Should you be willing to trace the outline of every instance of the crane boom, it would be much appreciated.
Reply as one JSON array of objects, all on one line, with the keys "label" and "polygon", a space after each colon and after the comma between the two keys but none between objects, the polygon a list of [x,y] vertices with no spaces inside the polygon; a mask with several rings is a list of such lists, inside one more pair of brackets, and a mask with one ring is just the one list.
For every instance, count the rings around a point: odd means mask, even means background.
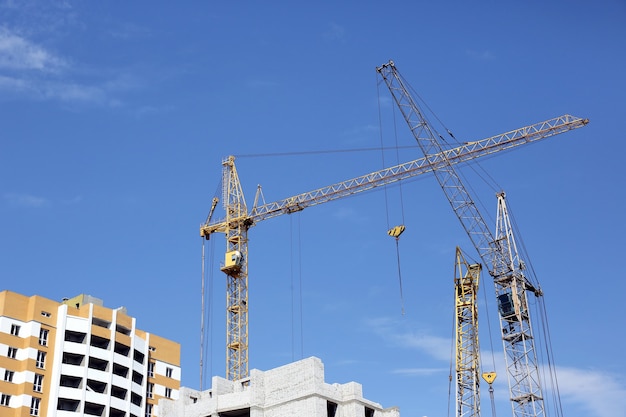
[{"label": "crane boom", "polygon": [[226,379],[236,380],[248,377],[248,230],[260,221],[303,210],[308,207],[335,200],[433,171],[438,172],[444,167],[506,150],[584,126],[585,120],[568,115],[564,115],[559,117],[478,141],[470,142],[456,148],[428,153],[422,158],[378,171],[271,203],[255,206],[249,211],[247,207],[235,165],[235,159],[232,155],[222,162],[223,170],[223,196],[222,201],[227,217],[217,220],[210,220],[210,215],[205,223],[200,226],[200,235],[208,240],[213,233],[225,233],[227,243],[226,254],[221,270],[227,275],[227,330]]},{"label": "crane boom", "polygon": [[[461,146],[449,149],[408,162],[391,167],[294,196],[252,208],[251,213],[243,213],[244,219],[239,219],[255,224],[259,221],[302,210],[305,208],[335,200],[384,185],[414,177],[437,169],[446,164],[455,164],[469,161],[481,157],[504,151],[584,126],[587,120],[569,115],[563,115],[557,117],[484,139],[465,143]],[[201,226],[201,235],[206,237],[215,232],[225,232],[227,224],[224,218],[211,222],[207,222]]]},{"label": "crane boom", "polygon": [[[526,278],[522,270],[523,263],[509,249],[505,237],[494,237],[461,179],[455,170],[451,161],[443,161],[433,172],[451,206],[476,249],[483,263],[493,279],[499,306],[500,323],[507,364],[510,393],[514,417],[542,417],[545,413],[537,359],[529,312],[527,308],[526,290],[530,290],[540,297],[541,291],[533,286]],[[425,155],[435,154],[443,152],[443,148],[438,139],[439,135],[430,124],[408,90],[392,60],[377,69],[392,95],[420,148]],[[580,123],[577,128],[588,124],[588,119],[579,119]],[[504,202],[504,193],[499,198],[499,205]]]}]

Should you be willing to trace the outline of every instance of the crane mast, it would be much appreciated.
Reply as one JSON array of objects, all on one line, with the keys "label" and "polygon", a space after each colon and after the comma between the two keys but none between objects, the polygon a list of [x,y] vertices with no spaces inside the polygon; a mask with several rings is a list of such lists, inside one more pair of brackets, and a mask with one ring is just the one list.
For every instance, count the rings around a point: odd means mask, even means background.
[{"label": "crane mast", "polygon": [[481,269],[481,264],[469,264],[465,259],[459,247],[456,247],[455,277],[454,281],[455,295],[455,308],[456,396],[456,417],[480,417],[479,368],[479,353],[477,296]]},{"label": "crane mast", "polygon": [[226,378],[232,380],[237,380],[248,376],[248,265],[247,261],[248,247],[248,230],[251,223],[241,219],[246,217],[248,212],[243,192],[234,162],[234,157],[230,156],[223,164],[223,201],[225,201],[226,218],[223,224],[227,245],[224,263],[221,267],[227,278],[227,298],[226,302],[227,310],[227,326],[226,333],[227,361]]},{"label": "crane mast", "polygon": [[[530,283],[521,272],[522,262],[512,256],[508,240],[499,233],[498,238],[494,237],[452,164],[444,162],[432,171],[455,213],[476,249],[483,263],[494,281],[499,308],[501,330],[507,364],[510,393],[514,417],[543,417],[545,412],[530,316],[527,306],[527,289],[541,297],[541,292]],[[393,62],[390,61],[377,69],[388,88],[424,155],[439,154],[443,152],[443,146],[438,140],[439,135],[430,124],[413,98]],[[588,123],[588,119],[577,119],[579,123],[566,129],[581,127]]]},{"label": "crane mast", "polygon": [[424,157],[408,162],[294,196],[248,209],[236,169],[234,156],[230,156],[222,162],[223,170],[222,182],[223,186],[222,204],[226,214],[224,218],[212,220],[213,207],[204,224],[200,225],[200,235],[206,239],[215,233],[224,233],[226,237],[226,253],[223,265],[219,268],[227,275],[227,302],[226,379],[236,380],[248,377],[248,230],[258,222],[282,215],[297,212],[309,207],[346,197],[433,171],[438,172],[449,169],[452,165],[507,150],[583,126],[587,121],[568,115],[558,117],[477,141],[468,142],[461,146],[436,152],[425,152]]},{"label": "crane mast", "polygon": [[539,297],[543,295],[540,289],[535,287],[527,278],[525,274],[525,264],[518,253],[506,203],[505,193],[501,192],[496,195],[498,200],[495,242],[502,256],[498,258],[500,263],[497,267],[500,272],[496,279],[496,293],[503,341],[505,348],[505,362],[514,409],[519,408],[520,414],[523,409],[530,416],[541,415],[545,410],[538,405],[543,404],[542,388],[539,372],[537,368],[537,354],[530,317],[528,298],[528,291]]}]

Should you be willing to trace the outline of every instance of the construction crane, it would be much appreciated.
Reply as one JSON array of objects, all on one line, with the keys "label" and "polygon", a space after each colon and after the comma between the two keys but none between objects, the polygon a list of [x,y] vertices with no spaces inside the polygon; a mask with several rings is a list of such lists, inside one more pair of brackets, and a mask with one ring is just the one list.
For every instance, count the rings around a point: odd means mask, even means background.
[{"label": "construction crane", "polygon": [[206,239],[215,233],[224,233],[226,238],[226,252],[224,262],[220,269],[226,274],[227,283],[226,368],[226,379],[236,380],[248,377],[248,230],[263,220],[299,211],[312,206],[335,200],[440,169],[449,165],[464,162],[533,142],[583,126],[583,120],[565,115],[481,140],[469,142],[461,146],[436,153],[427,154],[425,157],[291,197],[267,204],[257,205],[258,191],[254,206],[250,211],[247,207],[235,164],[235,159],[232,155],[223,161],[222,190],[222,203],[225,210],[225,218],[211,220],[211,215],[200,228],[200,235]]},{"label": "construction crane", "polygon": [[456,256],[454,286],[455,291],[455,340],[456,400],[456,417],[480,417],[480,394],[479,390],[480,382],[479,374],[480,366],[480,356],[478,332],[478,320],[477,297],[480,275],[482,267],[479,263],[469,264],[463,255],[461,249],[456,247]]},{"label": "construction crane", "polygon": [[[494,237],[458,174],[451,163],[443,161],[433,172],[451,206],[476,249],[484,265],[494,281],[499,310],[501,332],[505,353],[511,403],[514,417],[543,417],[545,413],[543,395],[527,297],[527,290],[538,297],[542,296],[541,290],[533,285],[524,273],[524,264],[512,250],[509,239],[513,235],[498,231],[498,235]],[[397,70],[392,60],[376,69],[388,88],[419,146],[424,155],[441,154],[444,148],[439,141],[440,135],[429,122],[409,92],[407,85]],[[588,119],[576,118],[575,128],[588,124]],[[498,214],[503,217],[497,224],[508,224],[505,209]],[[504,207],[504,193],[500,200]]]}]

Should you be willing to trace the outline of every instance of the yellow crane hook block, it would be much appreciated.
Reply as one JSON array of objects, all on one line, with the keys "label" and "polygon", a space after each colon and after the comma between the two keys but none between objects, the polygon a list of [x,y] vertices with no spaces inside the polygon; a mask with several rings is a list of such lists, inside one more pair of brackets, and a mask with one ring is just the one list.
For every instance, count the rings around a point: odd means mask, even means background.
[{"label": "yellow crane hook block", "polygon": [[387,232],[390,236],[395,238],[398,239],[405,229],[405,226],[403,225],[399,225],[392,228]]},{"label": "yellow crane hook block", "polygon": [[490,385],[491,385],[496,378],[496,372],[486,372],[482,374],[483,379]]}]

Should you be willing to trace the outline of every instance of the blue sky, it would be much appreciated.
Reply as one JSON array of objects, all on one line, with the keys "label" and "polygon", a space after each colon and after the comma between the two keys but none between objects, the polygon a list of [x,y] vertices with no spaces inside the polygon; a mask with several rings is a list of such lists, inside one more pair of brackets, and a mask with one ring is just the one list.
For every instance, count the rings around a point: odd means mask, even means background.
[{"label": "blue sky", "polygon": [[[0,209],[2,228],[0,274],[3,289],[55,299],[85,293],[104,299],[108,307],[126,306],[141,328],[182,343],[183,386],[199,387],[201,241],[197,232],[219,187],[222,159],[234,154],[249,206],[260,183],[268,203],[382,168],[381,152],[328,153],[265,157],[259,154],[365,148],[413,144],[408,128],[393,112],[385,87],[377,84],[375,68],[393,58],[404,77],[459,140],[476,140],[568,113],[592,120],[587,127],[471,165],[489,173],[476,176],[468,167],[462,170],[489,220],[495,216],[495,192],[504,189],[545,296],[565,416],[620,416],[626,406],[626,364],[623,358],[624,335],[618,320],[626,287],[620,260],[624,255],[623,177],[626,46],[626,5],[623,1],[489,2],[303,2],[296,6],[291,2],[85,2],[4,1],[0,3]],[[403,416],[445,416],[447,412],[452,333],[454,252],[457,245],[476,256],[432,175],[399,186],[345,199],[260,223],[250,231],[250,366],[264,371],[302,357],[317,356],[325,362],[327,383],[362,383],[365,397],[386,406],[399,406]],[[225,279],[215,267],[209,276],[211,314],[206,374],[224,375]],[[481,297],[481,347],[491,362],[486,319],[497,326],[492,283],[484,276]],[[387,220],[408,227],[399,242],[405,314],[401,314],[395,243],[386,235]],[[494,390],[500,416],[510,413],[502,365]],[[222,260],[225,242],[219,234],[207,244],[208,259]],[[399,151],[398,163],[420,157],[416,147]],[[493,328],[494,362],[502,364],[502,347]],[[493,178],[497,186],[486,185],[481,178]],[[491,407],[485,393],[482,407]]]}]

